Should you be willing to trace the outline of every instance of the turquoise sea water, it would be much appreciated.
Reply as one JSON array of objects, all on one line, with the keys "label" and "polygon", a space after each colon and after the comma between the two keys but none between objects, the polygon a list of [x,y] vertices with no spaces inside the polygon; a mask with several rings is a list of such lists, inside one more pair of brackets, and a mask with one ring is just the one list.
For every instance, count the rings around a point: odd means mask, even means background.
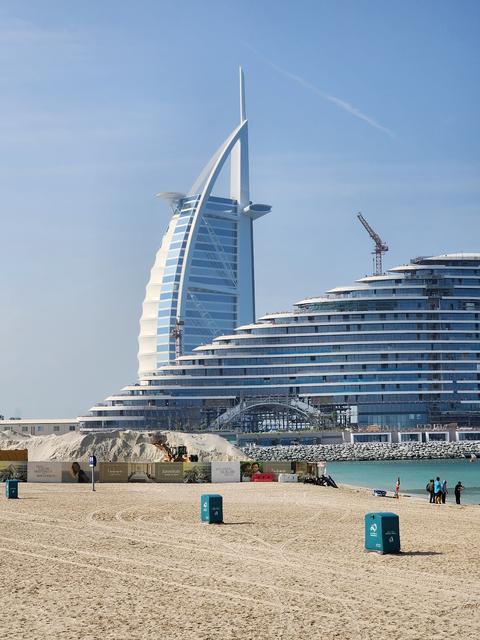
[{"label": "turquoise sea water", "polygon": [[462,502],[467,503],[480,504],[480,459],[472,463],[465,459],[449,460],[386,461],[372,462],[327,462],[327,472],[337,482],[370,488],[379,488],[394,492],[397,476],[401,478],[401,492],[428,498],[425,487],[429,479],[440,476],[441,480],[447,480],[448,491],[447,502],[455,502],[454,487],[457,482],[461,481],[465,488],[462,494]]}]

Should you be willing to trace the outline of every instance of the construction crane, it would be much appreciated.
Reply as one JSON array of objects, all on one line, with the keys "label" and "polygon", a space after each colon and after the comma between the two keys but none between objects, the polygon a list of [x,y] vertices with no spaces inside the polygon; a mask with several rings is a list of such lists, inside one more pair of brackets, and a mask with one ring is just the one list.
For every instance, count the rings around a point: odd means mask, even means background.
[{"label": "construction crane", "polygon": [[383,269],[382,262],[383,254],[389,250],[388,246],[372,228],[360,212],[357,216],[361,223],[367,231],[370,236],[375,244],[375,248],[373,252],[372,252],[375,256],[375,270],[374,275],[383,275]]},{"label": "construction crane", "polygon": [[175,353],[176,361],[178,361],[182,354],[183,349],[183,345],[182,341],[183,337],[183,331],[184,321],[177,317],[175,327],[171,331],[171,335],[175,340]]}]

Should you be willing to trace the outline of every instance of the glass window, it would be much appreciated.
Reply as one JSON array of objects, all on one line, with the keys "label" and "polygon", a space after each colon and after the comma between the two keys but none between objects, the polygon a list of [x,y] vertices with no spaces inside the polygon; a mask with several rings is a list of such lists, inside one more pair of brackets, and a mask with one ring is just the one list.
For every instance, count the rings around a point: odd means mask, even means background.
[{"label": "glass window", "polygon": [[459,440],[462,441],[480,441],[480,432],[460,432],[459,435]]}]

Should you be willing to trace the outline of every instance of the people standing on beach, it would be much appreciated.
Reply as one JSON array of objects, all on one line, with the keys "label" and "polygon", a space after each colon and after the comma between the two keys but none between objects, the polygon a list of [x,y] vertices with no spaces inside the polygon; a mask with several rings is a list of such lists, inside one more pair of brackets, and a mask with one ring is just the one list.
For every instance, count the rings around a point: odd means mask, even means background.
[{"label": "people standing on beach", "polygon": [[446,500],[447,492],[448,494],[447,487],[447,482],[445,479],[442,484],[442,494],[441,498],[442,504],[445,504]]},{"label": "people standing on beach", "polygon": [[434,483],[435,503],[437,504],[441,504],[442,489],[442,485],[440,479],[441,478],[437,476],[437,477]]},{"label": "people standing on beach", "polygon": [[400,477],[397,477],[397,479],[395,489],[395,498],[399,499],[400,487]]},{"label": "people standing on beach", "polygon": [[458,482],[455,486],[454,492],[456,500],[456,504],[459,505],[461,504],[461,492],[463,491],[464,487],[461,482],[462,481],[458,481]]},{"label": "people standing on beach", "polygon": [[430,479],[426,486],[426,491],[430,494],[430,498],[429,502],[434,504],[435,500],[434,483],[434,479]]}]

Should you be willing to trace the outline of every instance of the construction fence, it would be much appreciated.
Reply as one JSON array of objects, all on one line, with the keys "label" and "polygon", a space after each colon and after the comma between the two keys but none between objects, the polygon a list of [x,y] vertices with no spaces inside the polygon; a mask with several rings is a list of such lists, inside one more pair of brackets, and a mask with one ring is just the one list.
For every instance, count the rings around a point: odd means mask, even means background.
[{"label": "construction fence", "polygon": [[93,470],[95,474],[95,481],[102,483],[217,483],[262,481],[301,481],[306,475],[313,476],[322,475],[325,467],[320,463],[296,462],[236,461],[186,462],[99,462],[94,470],[84,461],[65,462],[55,461],[41,461],[11,460],[0,460],[0,483],[9,479],[37,483],[91,483]]}]

